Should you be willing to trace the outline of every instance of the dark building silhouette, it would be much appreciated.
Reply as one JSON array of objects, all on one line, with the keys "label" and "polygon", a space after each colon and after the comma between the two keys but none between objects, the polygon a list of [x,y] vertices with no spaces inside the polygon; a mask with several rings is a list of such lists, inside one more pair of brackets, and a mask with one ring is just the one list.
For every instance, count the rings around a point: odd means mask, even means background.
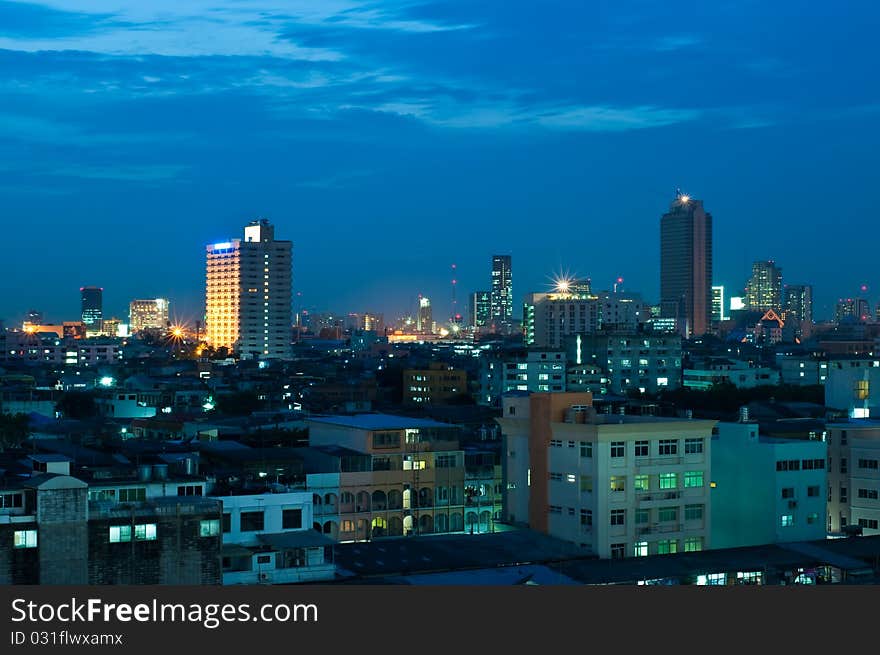
[{"label": "dark building silhouette", "polygon": [[704,211],[702,201],[691,198],[679,191],[668,212],[662,216],[660,229],[661,235],[661,312],[664,317],[673,317],[677,319],[679,332],[686,337],[698,336],[706,333],[711,325],[712,291],[712,215]]}]

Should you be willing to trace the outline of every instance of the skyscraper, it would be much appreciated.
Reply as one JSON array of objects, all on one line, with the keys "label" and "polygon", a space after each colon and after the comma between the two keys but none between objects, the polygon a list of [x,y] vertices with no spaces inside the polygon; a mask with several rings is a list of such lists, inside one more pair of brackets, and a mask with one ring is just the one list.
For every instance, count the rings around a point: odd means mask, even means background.
[{"label": "skyscraper", "polygon": [[490,301],[490,319],[495,325],[497,330],[501,330],[509,326],[512,320],[513,308],[511,261],[511,255],[494,255],[492,263]]},{"label": "skyscraper", "polygon": [[130,332],[135,333],[145,329],[163,329],[167,326],[169,319],[169,300],[162,298],[157,298],[153,299],[137,299],[130,302],[129,316]]},{"label": "skyscraper", "polygon": [[725,291],[724,286],[716,285],[711,288],[712,294],[712,321],[723,321],[727,319],[725,312]]},{"label": "skyscraper", "polygon": [[661,261],[660,281],[661,293],[661,313],[663,317],[675,317],[680,331],[684,337],[698,336],[706,333],[711,322],[712,248],[712,216],[704,210],[702,201],[693,199],[679,191],[668,212],[662,216],[660,225]]},{"label": "skyscraper", "polygon": [[778,313],[782,310],[782,268],[777,266],[773,260],[767,261],[754,261],[752,268],[752,275],[746,287],[746,306],[749,311],[764,312],[771,309]]},{"label": "skyscraper", "polygon": [[207,245],[206,264],[206,340],[211,346],[227,348],[246,359],[288,358],[290,354],[292,322],[292,242],[276,240],[273,226],[265,219],[250,221],[244,229],[244,239]]},{"label": "skyscraper", "polygon": [[785,285],[785,300],[784,319],[787,324],[791,322],[795,322],[795,336],[799,338],[809,338],[811,334],[813,323],[812,296],[812,285]]},{"label": "skyscraper", "polygon": [[81,319],[85,327],[87,332],[100,332],[102,328],[103,317],[102,306],[102,300],[103,288],[90,286],[80,288],[81,298]]},{"label": "skyscraper", "polygon": [[430,299],[427,297],[420,295],[418,299],[419,301],[418,311],[416,319],[416,328],[418,332],[427,333],[433,332],[433,326],[432,309]]},{"label": "skyscraper", "polygon": [[490,319],[491,308],[490,291],[476,291],[471,294],[470,301],[470,326],[476,328],[482,327],[488,323]]}]

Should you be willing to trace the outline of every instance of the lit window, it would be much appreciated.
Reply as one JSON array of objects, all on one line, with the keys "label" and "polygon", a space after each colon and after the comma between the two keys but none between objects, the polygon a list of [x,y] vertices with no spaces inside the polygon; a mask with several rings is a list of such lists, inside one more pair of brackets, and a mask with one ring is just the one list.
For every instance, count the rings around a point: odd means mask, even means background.
[{"label": "lit window", "polygon": [[220,533],[220,519],[212,519],[208,520],[200,520],[200,537],[207,537],[218,536]]},{"label": "lit window", "polygon": [[793,515],[781,515],[781,527],[789,527],[793,526]]},{"label": "lit window", "polygon": [[634,546],[634,556],[639,557],[643,557],[648,555],[648,543],[644,541],[640,542],[636,542]]},{"label": "lit window", "polygon": [[678,477],[676,473],[660,473],[659,476],[659,488],[662,490],[677,489],[678,485]]},{"label": "lit window", "polygon": [[703,487],[703,471],[690,471],[684,473],[684,488],[696,488]]},{"label": "lit window", "polygon": [[636,475],[634,478],[634,489],[637,491],[649,491],[649,475]]},{"label": "lit window", "polygon": [[135,525],[135,540],[157,540],[157,528],[156,524],[151,523],[149,524],[139,524]]},{"label": "lit window", "polygon": [[37,530],[22,530],[20,531],[15,531],[13,541],[14,548],[37,548]]},{"label": "lit window", "polygon": [[626,481],[626,476],[610,476],[610,491],[615,492],[621,492],[625,491]]},{"label": "lit window", "polygon": [[131,525],[122,525],[120,526],[110,526],[109,531],[109,539],[110,543],[131,542]]}]

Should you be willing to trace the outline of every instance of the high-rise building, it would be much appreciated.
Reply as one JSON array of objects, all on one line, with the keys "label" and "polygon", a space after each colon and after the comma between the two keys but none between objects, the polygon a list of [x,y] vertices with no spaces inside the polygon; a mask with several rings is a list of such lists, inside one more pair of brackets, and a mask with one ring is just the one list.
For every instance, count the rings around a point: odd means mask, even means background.
[{"label": "high-rise building", "polygon": [[810,338],[813,324],[812,291],[812,285],[785,285],[784,319],[786,323],[795,322],[795,336],[799,338]]},{"label": "high-rise building", "polygon": [[704,210],[702,201],[694,199],[679,191],[668,212],[662,216],[660,225],[661,257],[660,285],[661,289],[661,309],[663,317],[674,317],[683,336],[698,336],[706,333],[711,320],[712,252],[712,216]]},{"label": "high-rise building", "polygon": [[490,320],[499,329],[511,323],[513,318],[513,307],[511,261],[511,255],[494,255],[492,262],[490,302]]},{"label": "high-rise building", "polygon": [[157,298],[153,299],[138,299],[130,301],[129,318],[130,330],[133,334],[146,329],[163,329],[168,325],[169,317],[169,301],[164,298]]},{"label": "high-rise building", "polygon": [[208,245],[206,257],[206,341],[214,347],[226,347],[243,358],[289,358],[292,333],[292,242],[275,240],[274,227],[266,219],[250,221],[244,229],[244,238]]},{"label": "high-rise building", "polygon": [[847,299],[841,299],[836,303],[835,310],[835,321],[838,323],[846,321],[865,322],[869,321],[871,317],[869,304],[867,300],[862,298],[849,298]]},{"label": "high-rise building", "polygon": [[416,328],[418,332],[427,333],[433,332],[433,325],[431,300],[427,297],[419,295],[419,302],[418,311],[416,319]]},{"label": "high-rise building", "polygon": [[471,327],[476,328],[482,327],[488,323],[490,319],[491,305],[490,297],[491,295],[489,291],[478,291],[472,293],[470,299],[470,323]]},{"label": "high-rise building", "polygon": [[25,323],[36,325],[42,325],[44,322],[44,316],[43,312],[37,310],[31,309],[26,313]]},{"label": "high-rise building", "polygon": [[725,291],[724,286],[714,285],[711,290],[712,292],[712,321],[716,321],[718,322],[726,320],[728,318],[725,312]]},{"label": "high-rise building", "polygon": [[748,311],[765,312],[771,309],[778,313],[782,310],[782,268],[777,266],[773,260],[766,261],[754,261],[752,268],[752,275],[748,282],[746,289],[746,303]]},{"label": "high-rise building", "polygon": [[102,302],[103,288],[92,286],[88,286],[80,288],[81,298],[81,319],[87,332],[100,332],[102,328],[103,313],[102,310]]}]

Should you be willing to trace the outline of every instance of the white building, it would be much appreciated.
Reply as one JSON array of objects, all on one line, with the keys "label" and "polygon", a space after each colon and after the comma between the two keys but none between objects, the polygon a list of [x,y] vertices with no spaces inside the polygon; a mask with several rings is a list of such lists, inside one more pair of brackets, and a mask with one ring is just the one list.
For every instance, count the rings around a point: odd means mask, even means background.
[{"label": "white building", "polygon": [[225,496],[216,496],[223,504],[222,530],[223,538],[223,584],[284,584],[334,579],[335,565],[332,560],[332,539],[313,529],[312,492],[297,491],[284,493]]},{"label": "white building", "polygon": [[504,396],[502,418],[498,419],[505,440],[508,489],[505,500],[505,519],[516,522],[527,520],[529,527],[578,544],[603,559],[704,550],[710,546],[711,494],[711,437],[714,421],[595,414],[589,392]]},{"label": "white building", "polygon": [[292,301],[291,242],[275,240],[273,227],[266,219],[248,223],[244,231],[244,239],[208,245],[206,267],[206,341],[215,348],[226,347],[243,358],[288,358],[290,354],[292,321]]},{"label": "white building", "polygon": [[825,404],[828,409],[844,412],[851,418],[867,418],[880,415],[880,360],[851,360],[829,361],[828,376],[825,382]]},{"label": "white building", "polygon": [[851,420],[844,422],[827,424],[828,456],[828,512],[829,530],[833,532],[844,531],[849,526],[861,527],[863,535],[880,535],[880,463],[880,420]]},{"label": "white building", "polygon": [[711,540],[713,548],[730,548],[773,543],[818,540],[826,537],[826,491],[828,475],[826,468],[827,444],[818,433],[816,439],[780,438],[760,435],[758,423],[719,423],[712,438],[712,509]]}]

